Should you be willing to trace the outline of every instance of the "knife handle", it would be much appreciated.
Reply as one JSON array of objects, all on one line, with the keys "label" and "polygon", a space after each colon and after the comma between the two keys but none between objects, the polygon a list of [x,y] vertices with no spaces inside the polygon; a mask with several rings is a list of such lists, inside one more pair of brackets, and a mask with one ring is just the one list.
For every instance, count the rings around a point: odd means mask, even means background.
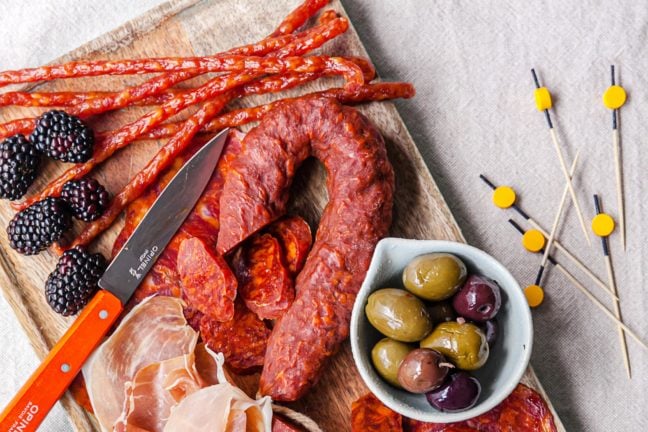
[{"label": "knife handle", "polygon": [[40,424],[54,405],[67,389],[87,359],[113,325],[123,309],[120,300],[108,291],[100,289],[89,303],[14,398],[0,415],[0,431],[7,432],[35,432]]}]

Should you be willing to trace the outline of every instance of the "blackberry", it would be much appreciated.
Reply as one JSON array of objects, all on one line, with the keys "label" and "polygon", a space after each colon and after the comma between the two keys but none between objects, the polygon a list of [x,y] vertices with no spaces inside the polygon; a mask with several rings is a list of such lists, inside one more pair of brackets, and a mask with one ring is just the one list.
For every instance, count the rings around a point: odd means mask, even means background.
[{"label": "blackberry", "polygon": [[97,284],[106,267],[106,262],[102,254],[89,254],[83,247],[78,246],[64,252],[57,264],[55,269],[48,277],[45,287],[45,293],[47,301],[54,311],[64,316],[74,315],[85,306],[97,289]]},{"label": "blackberry", "polygon": [[94,144],[94,132],[78,118],[70,115],[63,111],[53,110],[45,113],[37,119],[35,128],[30,136],[30,140],[36,147],[41,152],[51,158],[65,162],[77,163],[86,161],[92,156]]},{"label": "blackberry", "polygon": [[15,135],[5,140],[0,143],[0,198],[14,200],[22,197],[35,179],[40,162],[40,155],[34,146],[22,135]]},{"label": "blackberry", "polygon": [[27,255],[37,254],[61,238],[64,233],[71,227],[71,219],[68,208],[64,201],[59,198],[50,197],[36,203],[16,214],[10,222],[7,231],[11,247],[21,253]]},{"label": "blackberry", "polygon": [[99,218],[107,206],[109,201],[109,195],[105,188],[96,180],[89,178],[76,181],[70,181],[65,184],[62,189],[61,198],[67,202],[73,215],[77,218],[86,222],[93,221]]}]

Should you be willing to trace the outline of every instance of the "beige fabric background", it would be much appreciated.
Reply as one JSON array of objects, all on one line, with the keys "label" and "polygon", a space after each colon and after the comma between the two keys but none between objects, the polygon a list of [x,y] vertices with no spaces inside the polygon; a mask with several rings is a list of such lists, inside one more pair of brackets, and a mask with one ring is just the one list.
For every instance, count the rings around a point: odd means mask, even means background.
[{"label": "beige fabric background", "polygon": [[[647,165],[645,115],[648,111],[648,58],[645,47],[648,34],[648,5],[638,1],[487,1],[345,0],[345,4],[382,77],[413,81],[419,93],[414,100],[398,102],[398,107],[468,240],[501,260],[525,286],[533,281],[540,257],[523,252],[518,234],[505,222],[509,216],[523,222],[516,214],[494,208],[490,203],[490,192],[478,179],[478,173],[485,173],[498,183],[506,183],[518,190],[521,205],[543,225],[550,226],[564,184],[542,115],[535,110],[532,97],[533,85],[529,69],[536,66],[542,81],[552,90],[556,106],[553,119],[569,160],[581,148],[581,166],[575,181],[579,198],[588,220],[593,216],[592,193],[600,193],[609,212],[616,216],[609,112],[602,106],[600,96],[609,83],[609,65],[615,63],[630,97],[620,115],[627,197],[628,251],[621,251],[618,236],[612,236],[612,252],[626,323],[648,340],[648,296],[644,266],[648,253],[645,240],[644,171]],[[542,307],[534,311],[535,343],[532,363],[569,431],[648,431],[648,355],[628,339],[634,379],[626,380],[615,327],[557,272],[550,270],[545,281],[548,296]],[[6,0],[0,2],[0,68],[31,66],[48,61],[158,4],[157,0],[111,2],[60,0],[49,2]],[[4,300],[0,299],[0,406],[5,404],[37,362]],[[598,240],[588,249],[571,206],[559,238],[602,278],[606,277]],[[68,431],[62,410],[53,411],[43,431]],[[559,253],[557,259],[597,293],[596,288]]]}]

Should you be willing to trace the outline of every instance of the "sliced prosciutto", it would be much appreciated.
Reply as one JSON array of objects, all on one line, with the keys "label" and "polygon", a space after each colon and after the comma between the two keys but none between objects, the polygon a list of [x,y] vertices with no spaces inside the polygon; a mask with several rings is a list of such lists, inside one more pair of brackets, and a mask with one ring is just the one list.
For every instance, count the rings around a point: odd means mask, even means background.
[{"label": "sliced prosciutto", "polygon": [[183,356],[194,351],[198,338],[198,333],[188,326],[183,314],[183,305],[181,300],[173,297],[159,296],[144,300],[127,315],[112,335],[97,349],[84,368],[83,372],[86,382],[88,391],[95,415],[103,431],[112,431],[122,413],[125,404],[126,384],[133,381],[137,373],[145,367],[154,363]]},{"label": "sliced prosciutto", "polygon": [[165,428],[164,432],[266,432],[271,432],[271,423],[272,413],[271,400],[267,397],[257,400],[251,399],[241,390],[226,383],[204,388],[192,394],[186,398],[177,406],[173,409]]},{"label": "sliced prosciutto", "polygon": [[138,430],[153,432],[162,432],[170,414],[172,408],[189,395],[201,389],[204,384],[195,366],[195,357],[193,351],[192,353],[148,365],[137,372],[132,382],[126,383],[126,399],[122,414],[114,428],[115,432],[124,432]]},{"label": "sliced prosciutto", "polygon": [[112,335],[97,350],[84,369],[84,374],[93,409],[102,431],[127,432],[271,432],[272,418],[271,401],[267,396],[256,401],[228,381],[224,368],[224,356],[197,344],[198,335],[188,324],[184,317],[182,299],[166,296],[149,297],[132,309]]}]

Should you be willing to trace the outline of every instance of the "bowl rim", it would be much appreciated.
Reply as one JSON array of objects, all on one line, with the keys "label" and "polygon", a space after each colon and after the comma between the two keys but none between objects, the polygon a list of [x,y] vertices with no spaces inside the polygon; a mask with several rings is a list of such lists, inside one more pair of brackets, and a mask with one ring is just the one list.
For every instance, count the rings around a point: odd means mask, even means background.
[{"label": "bowl rim", "polygon": [[[522,357],[522,361],[512,370],[501,389],[479,404],[465,411],[448,413],[435,410],[424,413],[403,402],[399,405],[395,405],[387,398],[383,397],[383,392],[371,379],[368,372],[360,361],[360,349],[358,337],[359,320],[362,315],[367,297],[372,290],[370,279],[366,276],[354,302],[350,324],[350,337],[352,353],[356,368],[364,382],[372,393],[385,405],[396,412],[411,419],[426,422],[445,423],[460,422],[476,417],[489,411],[498,405],[512,393],[520,381],[528,367],[533,347],[533,325],[530,307],[524,308],[521,312],[522,319],[521,325],[526,348]],[[424,246],[419,249],[430,249],[428,253],[438,252],[459,253],[465,253],[482,258],[499,273],[505,277],[507,286],[514,288],[506,291],[509,297],[517,297],[515,304],[521,303],[527,305],[526,299],[518,282],[503,264],[486,252],[469,244],[460,242],[443,240],[423,240],[388,237],[379,241],[375,249],[367,274],[375,274],[380,264],[380,259],[386,248],[394,245],[398,247],[410,247],[415,244]],[[427,253],[422,250],[421,254]]]}]

